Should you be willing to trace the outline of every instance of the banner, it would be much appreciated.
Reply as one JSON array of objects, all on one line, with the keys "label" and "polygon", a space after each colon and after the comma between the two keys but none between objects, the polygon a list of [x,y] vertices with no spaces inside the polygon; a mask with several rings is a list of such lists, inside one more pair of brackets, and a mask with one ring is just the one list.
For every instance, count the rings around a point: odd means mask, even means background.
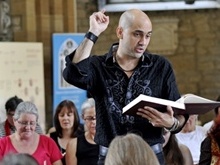
[{"label": "banner", "polygon": [[81,33],[57,33],[53,34],[53,110],[55,111],[56,108],[59,103],[65,99],[73,101],[79,113],[80,116],[81,114],[81,106],[83,102],[87,99],[87,92],[74,86],[67,83],[63,78],[62,74],[63,70],[65,67],[65,57],[77,48],[84,38],[85,34]]}]

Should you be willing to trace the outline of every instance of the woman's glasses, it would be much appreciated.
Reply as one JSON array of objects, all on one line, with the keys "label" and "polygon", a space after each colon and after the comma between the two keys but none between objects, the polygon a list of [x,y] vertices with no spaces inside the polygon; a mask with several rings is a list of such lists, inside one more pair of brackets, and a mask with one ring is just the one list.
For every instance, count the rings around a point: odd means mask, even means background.
[{"label": "woman's glasses", "polygon": [[84,120],[92,122],[91,121],[97,120],[96,119],[96,117],[92,116],[88,116],[84,118]]},{"label": "woman's glasses", "polygon": [[17,120],[17,121],[20,125],[24,127],[28,126],[32,127],[36,126],[36,122],[34,121],[29,122],[25,121],[21,121]]}]

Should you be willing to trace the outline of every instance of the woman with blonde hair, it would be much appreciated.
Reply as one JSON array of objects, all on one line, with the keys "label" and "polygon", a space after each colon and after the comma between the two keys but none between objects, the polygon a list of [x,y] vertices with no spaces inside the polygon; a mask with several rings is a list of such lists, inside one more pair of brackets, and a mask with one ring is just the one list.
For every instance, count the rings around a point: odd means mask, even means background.
[{"label": "woman with blonde hair", "polygon": [[105,161],[105,165],[159,165],[158,159],[157,158],[155,154],[151,148],[143,139],[143,138],[138,135],[131,133],[129,133],[123,136],[118,136],[114,138],[110,144],[107,155]]}]

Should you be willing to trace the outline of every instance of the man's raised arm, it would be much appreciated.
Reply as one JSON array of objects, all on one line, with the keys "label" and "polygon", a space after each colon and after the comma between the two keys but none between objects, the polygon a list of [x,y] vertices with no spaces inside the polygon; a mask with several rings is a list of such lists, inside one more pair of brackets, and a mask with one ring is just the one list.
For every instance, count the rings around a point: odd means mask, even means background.
[{"label": "man's raised arm", "polygon": [[75,54],[72,61],[73,63],[77,63],[89,57],[91,53],[92,48],[98,38],[98,37],[107,27],[109,23],[109,16],[106,16],[105,14],[105,10],[104,10],[97,12],[93,13],[90,17],[90,23],[89,31],[87,32],[83,41],[80,45],[76,50]]}]

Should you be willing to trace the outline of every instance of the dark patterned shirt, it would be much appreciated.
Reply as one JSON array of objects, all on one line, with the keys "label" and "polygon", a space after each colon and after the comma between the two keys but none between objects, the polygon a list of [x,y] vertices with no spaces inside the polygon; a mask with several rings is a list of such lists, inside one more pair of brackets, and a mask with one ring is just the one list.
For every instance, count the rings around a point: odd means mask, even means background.
[{"label": "dark patterned shirt", "polygon": [[163,57],[146,53],[142,57],[138,65],[135,69],[131,77],[129,79],[128,77],[115,61],[113,54],[118,44],[113,44],[110,50],[107,54],[100,56],[92,56],[76,64],[72,63],[72,61],[75,51],[66,57],[66,67],[63,73],[64,79],[69,83],[80,88],[87,90],[90,95],[96,100],[96,134],[95,139],[96,143],[104,146],[108,146],[113,138],[117,135],[122,135],[128,132],[135,132],[140,134],[150,145],[158,143],[163,143],[162,130],[161,128],[154,127],[144,118],[136,116],[127,116],[122,114],[122,108],[130,102],[140,94],[143,94],[155,97],[171,100],[177,100],[180,96],[177,87],[173,70],[170,63]]}]

